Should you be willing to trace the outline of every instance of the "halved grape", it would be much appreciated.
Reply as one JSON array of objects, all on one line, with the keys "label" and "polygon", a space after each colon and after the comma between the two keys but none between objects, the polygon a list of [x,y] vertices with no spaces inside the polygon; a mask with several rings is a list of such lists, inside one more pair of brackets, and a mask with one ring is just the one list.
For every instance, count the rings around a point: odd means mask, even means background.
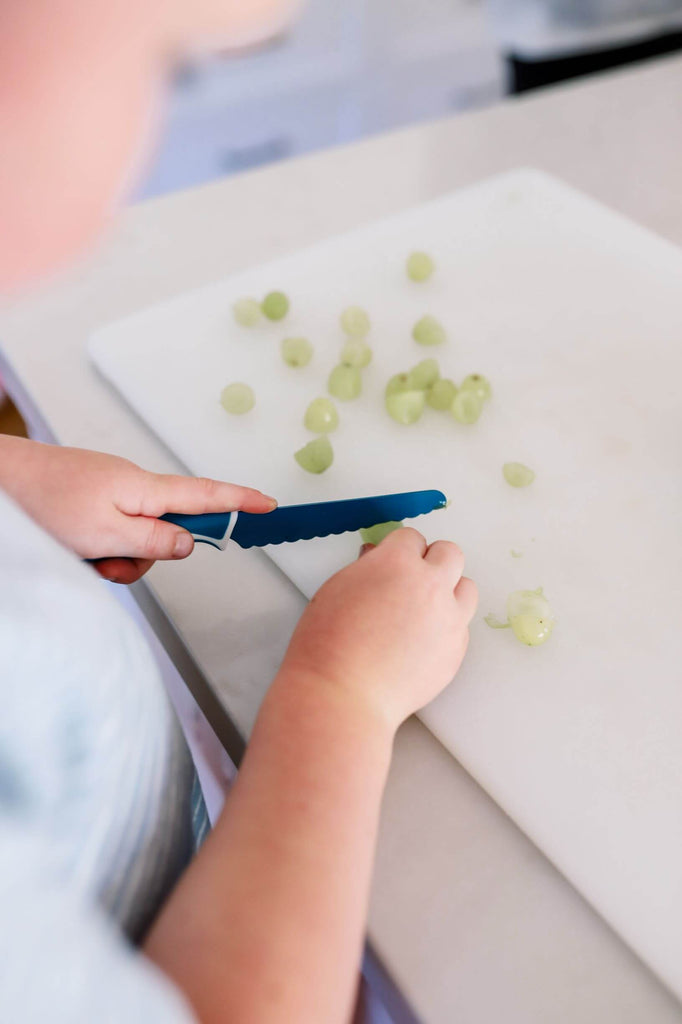
[{"label": "halved grape", "polygon": [[413,282],[422,282],[428,279],[434,271],[434,263],[431,257],[426,253],[417,251],[410,254],[406,263],[406,269],[407,275]]},{"label": "halved grape", "polygon": [[339,420],[337,411],[335,406],[331,400],[325,397],[321,397],[312,401],[309,405],[304,416],[304,426],[309,430],[315,433],[328,433],[334,431],[338,425]]},{"label": "halved grape", "polygon": [[372,356],[372,351],[369,345],[361,338],[349,338],[344,344],[341,353],[340,362],[345,365],[360,368],[364,368],[370,363]]},{"label": "halved grape", "polygon": [[263,314],[269,319],[273,321],[279,321],[285,317],[289,309],[289,301],[287,296],[281,291],[272,291],[266,295],[262,302],[261,306]]},{"label": "halved grape", "polygon": [[385,396],[387,397],[392,394],[406,391],[410,389],[410,378],[408,373],[399,373],[392,376],[387,383],[385,390]]},{"label": "halved grape", "polygon": [[307,365],[311,360],[313,353],[313,347],[308,339],[301,337],[290,337],[282,340],[281,345],[281,351],[284,362],[291,367],[301,367]]},{"label": "halved grape", "polygon": [[342,401],[346,401],[354,399],[360,395],[362,388],[362,380],[360,370],[356,367],[339,364],[332,370],[328,379],[328,389],[330,394]]},{"label": "halved grape", "polygon": [[527,590],[515,591],[509,595],[507,603],[507,611],[508,619],[515,636],[520,642],[529,646],[537,646],[543,644],[551,634],[555,621],[551,608],[540,587],[536,590]]},{"label": "halved grape", "polygon": [[371,324],[369,316],[365,310],[358,306],[349,306],[341,313],[340,320],[341,326],[345,334],[354,337],[362,337],[366,336],[370,329]]},{"label": "halved grape", "polygon": [[240,415],[245,413],[251,410],[255,404],[255,396],[253,390],[249,385],[239,382],[235,382],[225,387],[221,392],[220,401],[223,407],[228,413]]},{"label": "halved grape", "polygon": [[440,374],[439,365],[435,359],[424,359],[413,367],[409,374],[410,387],[419,390],[428,390],[439,378]]},{"label": "halved grape", "polygon": [[392,418],[401,424],[408,425],[412,424],[420,418],[423,412],[425,403],[425,392],[420,390],[396,391],[385,396],[385,404],[387,411]]},{"label": "halved grape", "polygon": [[260,303],[256,299],[250,298],[241,298],[234,303],[232,308],[235,321],[242,326],[252,327],[262,319],[262,312]]},{"label": "halved grape", "polygon": [[501,621],[498,617],[491,613],[484,617],[484,621],[490,628],[499,629],[510,628],[511,624],[507,621]]},{"label": "halved grape", "polygon": [[492,389],[490,383],[487,378],[479,374],[471,374],[464,378],[460,386],[461,389],[471,390],[483,401],[490,399],[492,395]]},{"label": "halved grape", "polygon": [[311,441],[294,453],[294,457],[299,465],[308,472],[315,474],[320,474],[330,467],[333,461],[333,450],[328,437],[322,436]]},{"label": "halved grape", "polygon": [[482,410],[482,401],[473,390],[460,390],[456,394],[451,405],[451,414],[456,421],[462,424],[472,424],[478,420]]},{"label": "halved grape", "polygon": [[452,405],[457,389],[452,380],[446,378],[442,378],[435,381],[426,393],[426,402],[433,408],[439,411],[449,410]]},{"label": "halved grape", "polygon": [[437,319],[430,315],[426,315],[419,320],[414,326],[412,333],[413,338],[417,343],[427,346],[439,345],[446,341],[446,333],[443,327]]},{"label": "halved grape", "polygon": [[404,524],[400,521],[390,521],[383,523],[377,524],[371,527],[363,528],[359,530],[363,543],[368,544],[377,545],[389,534],[395,530],[401,528]]},{"label": "halved grape", "polygon": [[516,462],[511,462],[503,464],[502,471],[506,482],[511,486],[518,488],[526,487],[532,483],[535,478],[535,474],[533,470],[523,464]]}]

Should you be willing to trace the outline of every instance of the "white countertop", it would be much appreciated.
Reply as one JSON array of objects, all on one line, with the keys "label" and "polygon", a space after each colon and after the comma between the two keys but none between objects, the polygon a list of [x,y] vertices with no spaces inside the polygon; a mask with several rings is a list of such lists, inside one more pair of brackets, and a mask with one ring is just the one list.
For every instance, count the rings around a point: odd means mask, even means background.
[{"label": "white countertop", "polygon": [[[682,242],[682,59],[676,58],[474,113],[282,164],[131,208],[93,258],[2,314],[0,332],[5,358],[24,401],[36,405],[59,441],[124,454],[152,470],[176,471],[176,461],[90,368],[83,347],[92,328],[143,306],[506,169],[525,164],[543,168],[677,242]],[[384,807],[369,925],[371,943],[419,1017],[430,1023],[488,1024],[503,1018],[507,1024],[628,1024],[682,1022],[682,1009],[423,727],[411,719],[398,736]],[[240,730],[247,733],[303,606],[303,598],[265,556],[255,551],[198,549],[186,563],[157,565],[149,575],[150,585]]]}]

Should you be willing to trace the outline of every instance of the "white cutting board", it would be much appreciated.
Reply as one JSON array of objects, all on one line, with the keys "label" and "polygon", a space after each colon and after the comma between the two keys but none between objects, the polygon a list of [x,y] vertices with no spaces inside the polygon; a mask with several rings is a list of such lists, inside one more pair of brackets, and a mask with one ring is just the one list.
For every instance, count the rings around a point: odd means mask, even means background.
[{"label": "white cutting board", "polygon": [[[472,626],[470,653],[454,685],[421,715],[428,727],[669,986],[682,995],[682,252],[546,175],[525,170],[508,174],[192,293],[100,330],[90,344],[94,362],[191,471],[257,486],[287,502],[330,499],[424,487],[443,489],[452,507],[417,522],[431,540],[443,535],[461,543],[481,592],[481,614]],[[342,425],[333,437],[335,464],[324,476],[312,477],[296,466],[291,453],[309,438],[300,421],[308,401],[323,392],[341,343],[337,314],[348,303],[359,303],[371,311],[374,357],[361,399],[340,407]],[[478,425],[466,427],[430,410],[410,429],[394,424],[383,411],[382,388],[389,375],[433,354],[456,380],[474,371],[489,375],[495,392]],[[502,614],[510,590],[543,586],[559,620],[550,642],[540,649],[524,648],[507,632],[490,631],[481,620],[486,611]],[[358,537],[348,535],[269,549],[268,553],[307,595],[357,553]],[[240,295],[259,295],[280,287],[292,297],[292,311],[284,324],[242,330],[231,320],[231,302]],[[257,408],[246,417],[228,417],[217,402],[222,385],[234,380],[250,381],[257,393]],[[451,340],[439,350],[419,348],[409,337],[412,323],[426,311],[443,319]],[[313,339],[316,357],[306,369],[292,371],[281,362],[278,345],[282,336],[301,333]],[[432,252],[439,270],[430,282],[416,286],[404,278],[404,256],[415,247]],[[501,464],[521,460],[538,472],[533,486],[517,492],[502,481]]]}]

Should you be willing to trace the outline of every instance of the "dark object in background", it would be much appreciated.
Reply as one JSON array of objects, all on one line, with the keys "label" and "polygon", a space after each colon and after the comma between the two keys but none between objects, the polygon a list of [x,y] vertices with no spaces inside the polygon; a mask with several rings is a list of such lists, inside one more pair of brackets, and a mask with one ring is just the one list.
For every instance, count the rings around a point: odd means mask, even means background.
[{"label": "dark object in background", "polygon": [[510,94],[518,94],[630,63],[682,50],[682,30],[656,36],[642,42],[545,60],[528,60],[509,54],[506,59],[508,76],[507,89]]}]

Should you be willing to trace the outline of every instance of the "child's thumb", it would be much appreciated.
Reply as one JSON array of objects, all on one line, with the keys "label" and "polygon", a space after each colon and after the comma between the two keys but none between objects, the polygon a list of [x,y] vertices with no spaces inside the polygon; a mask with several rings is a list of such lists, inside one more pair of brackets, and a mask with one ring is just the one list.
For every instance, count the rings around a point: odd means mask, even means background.
[{"label": "child's thumb", "polygon": [[194,548],[194,539],[190,533],[177,525],[154,518],[139,516],[126,516],[122,534],[121,551],[116,553],[120,556],[153,560],[181,559],[189,555]]}]

